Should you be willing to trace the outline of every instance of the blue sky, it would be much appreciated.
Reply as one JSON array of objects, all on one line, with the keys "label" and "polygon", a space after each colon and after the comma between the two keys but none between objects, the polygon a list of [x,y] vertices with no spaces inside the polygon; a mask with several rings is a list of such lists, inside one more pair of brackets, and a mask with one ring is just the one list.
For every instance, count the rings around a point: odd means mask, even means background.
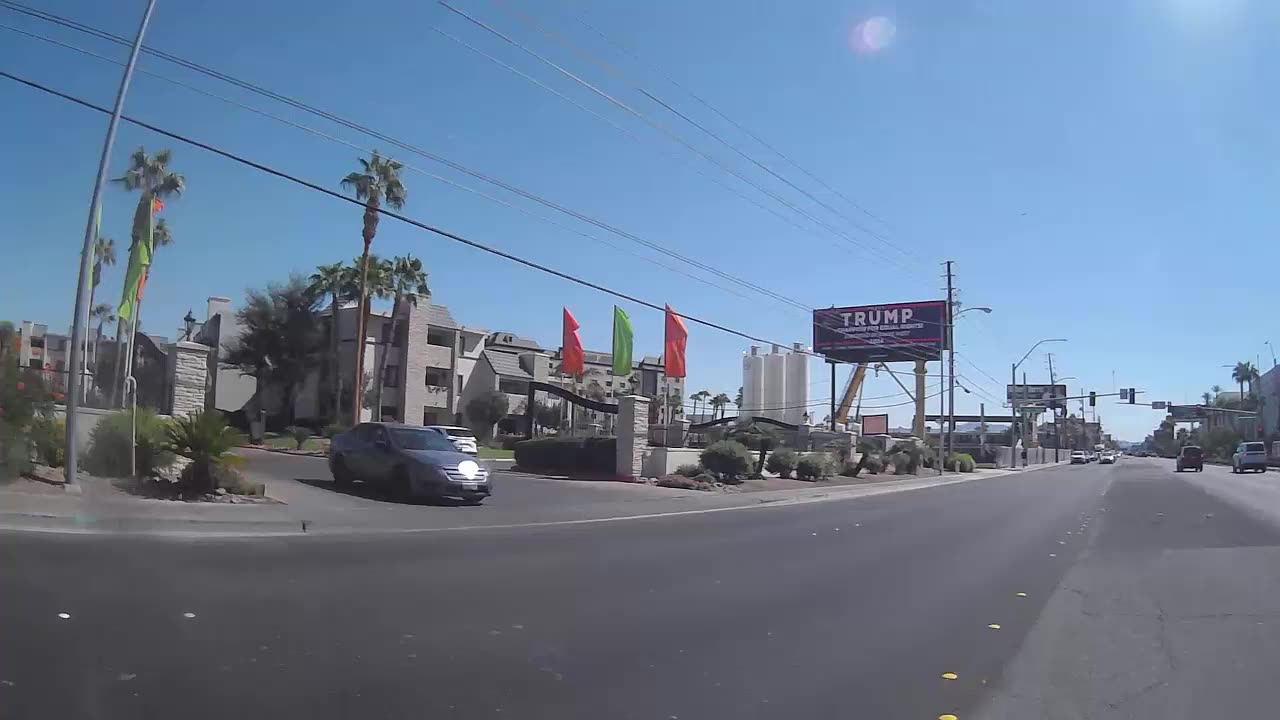
[{"label": "blue sky", "polygon": [[[1262,321],[1271,286],[1264,270],[1280,260],[1276,242],[1277,104],[1269,81],[1280,74],[1276,39],[1280,7],[1248,0],[1084,0],[1070,3],[819,0],[803,3],[457,0],[457,6],[560,64],[753,182],[784,198],[803,216],[674,142],[596,94],[434,3],[295,1],[158,4],[148,43],[343,115],[812,306],[906,301],[942,296],[941,261],[952,258],[963,302],[991,306],[994,314],[968,313],[956,328],[963,383],[985,396],[989,413],[1011,366],[1040,337],[1066,337],[1053,350],[1059,375],[1076,376],[1068,385],[1108,393],[1116,386],[1138,386],[1146,399],[1193,401],[1213,383],[1231,386],[1221,365],[1260,356],[1263,369],[1272,366]],[[240,298],[244,290],[359,253],[360,212],[347,205],[191,148],[123,125],[111,163],[118,175],[131,149],[173,147],[175,168],[186,175],[189,191],[166,208],[176,244],[159,252],[142,313],[148,331],[172,334],[189,307],[199,315],[209,294]],[[69,325],[77,253],[106,117],[0,79],[0,151],[14,179],[0,196],[0,238],[6,271],[0,317]],[[739,287],[738,296],[643,261],[657,255],[631,242],[558,215],[558,227],[414,172],[405,175],[414,217],[659,303],[779,342],[809,341],[805,312]],[[449,305],[463,324],[512,331],[558,345],[561,304],[577,315],[586,346],[608,350],[611,299],[385,219],[374,250],[387,256],[411,252],[424,260],[436,302]],[[142,74],[135,79],[126,112],[335,188],[359,152]],[[0,68],[109,106],[119,67],[0,29]],[[691,325],[690,386],[734,394],[747,341]],[[301,122],[363,147],[386,145],[322,120],[145,56],[140,66]],[[42,9],[130,36],[143,3],[43,0]],[[874,215],[875,220],[834,196],[655,73],[650,62]],[[841,212],[832,214],[638,93],[639,85]],[[1100,415],[1119,438],[1140,439],[1158,422],[1157,412],[1100,402]],[[123,60],[124,49],[0,9],[0,21]],[[552,212],[420,157],[402,154],[407,163],[544,215]],[[631,132],[625,132],[430,30],[436,26],[532,76]],[[105,195],[104,233],[126,246],[132,198],[116,188]],[[637,354],[660,352],[662,321],[659,313],[623,303],[636,327]],[[896,31],[875,53],[853,47],[850,34],[861,21],[883,17]],[[527,26],[510,8],[523,8],[622,78]],[[889,396],[899,390],[886,376],[869,382],[867,397]],[[1042,351],[1023,366],[1032,381],[1048,381]],[[575,19],[581,17],[645,61],[621,53]],[[825,369],[814,362],[812,399],[826,398]],[[123,267],[109,273],[101,294],[117,298]],[[981,396],[959,394],[957,412],[976,412]],[[895,424],[908,424],[909,406],[889,409]],[[626,249],[625,253],[574,233],[590,232]],[[810,216],[849,235],[851,242],[816,226]]]}]

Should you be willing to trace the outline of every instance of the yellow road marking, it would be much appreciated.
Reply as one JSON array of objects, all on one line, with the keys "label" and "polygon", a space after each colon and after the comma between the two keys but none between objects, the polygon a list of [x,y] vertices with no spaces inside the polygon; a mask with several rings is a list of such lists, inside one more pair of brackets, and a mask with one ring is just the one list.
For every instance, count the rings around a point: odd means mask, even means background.
[{"label": "yellow road marking", "polygon": [[951,680],[955,680],[959,677],[955,673],[947,672],[940,675],[944,679]]},{"label": "yellow road marking", "polygon": [[988,628],[993,629],[1001,629],[1001,625],[993,623],[987,626]]}]

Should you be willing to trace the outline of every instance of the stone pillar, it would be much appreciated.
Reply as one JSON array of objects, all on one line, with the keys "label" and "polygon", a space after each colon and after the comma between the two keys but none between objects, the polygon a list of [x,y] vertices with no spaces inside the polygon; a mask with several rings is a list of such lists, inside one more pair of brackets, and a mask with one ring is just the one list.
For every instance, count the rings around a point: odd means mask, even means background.
[{"label": "stone pillar", "polygon": [[170,396],[167,403],[170,414],[175,417],[183,417],[204,410],[206,406],[206,383],[208,375],[208,359],[211,349],[203,344],[181,341],[168,346],[170,376],[166,384],[170,389]]},{"label": "stone pillar", "polygon": [[619,398],[619,409],[616,436],[616,459],[615,470],[620,479],[635,480],[642,476],[642,463],[644,451],[648,443],[649,415],[649,397],[631,395]]}]

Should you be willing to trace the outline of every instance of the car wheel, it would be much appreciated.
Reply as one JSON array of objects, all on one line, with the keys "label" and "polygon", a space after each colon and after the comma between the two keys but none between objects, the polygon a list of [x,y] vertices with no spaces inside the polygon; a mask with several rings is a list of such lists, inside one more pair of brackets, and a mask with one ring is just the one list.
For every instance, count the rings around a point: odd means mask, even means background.
[{"label": "car wheel", "polygon": [[338,456],[333,460],[331,468],[333,478],[337,487],[349,487],[353,480],[350,472],[346,465],[344,458]]}]

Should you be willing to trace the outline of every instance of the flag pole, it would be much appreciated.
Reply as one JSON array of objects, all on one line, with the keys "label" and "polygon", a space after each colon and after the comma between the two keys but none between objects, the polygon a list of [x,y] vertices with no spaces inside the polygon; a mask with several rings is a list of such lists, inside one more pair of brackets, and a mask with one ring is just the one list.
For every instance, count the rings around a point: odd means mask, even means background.
[{"label": "flag pole", "polygon": [[82,348],[89,311],[87,286],[90,279],[94,243],[96,239],[95,220],[100,209],[102,190],[106,177],[109,160],[124,102],[146,31],[150,21],[156,0],[148,0],[123,73],[106,133],[90,204],[86,229],[79,264],[73,317],[68,379],[68,391],[65,395],[66,405],[65,488],[77,488],[77,464],[76,431],[80,389],[83,378],[76,372],[81,363]]}]

